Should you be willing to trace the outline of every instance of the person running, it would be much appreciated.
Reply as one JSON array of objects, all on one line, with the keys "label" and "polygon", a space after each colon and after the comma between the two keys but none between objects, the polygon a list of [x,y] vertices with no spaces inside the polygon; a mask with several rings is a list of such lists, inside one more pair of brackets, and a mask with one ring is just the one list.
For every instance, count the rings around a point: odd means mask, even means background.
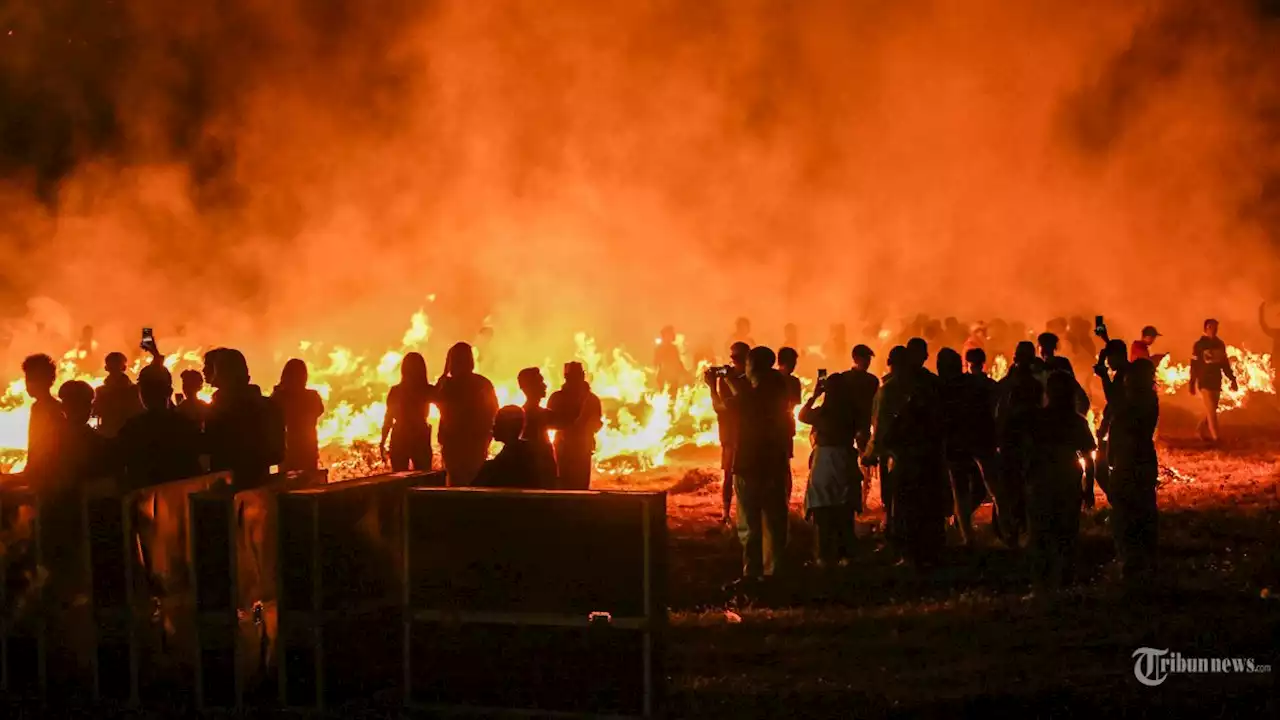
[{"label": "person running", "polygon": [[420,353],[410,352],[402,359],[400,371],[401,377],[400,382],[389,390],[386,403],[387,407],[381,434],[380,451],[384,460],[389,459],[393,472],[403,472],[412,468],[417,471],[431,471],[433,458],[432,429],[428,421],[429,406],[436,398],[436,389],[429,383],[426,361]]},{"label": "person running", "polygon": [[1203,323],[1204,335],[1193,345],[1189,390],[1192,395],[1199,394],[1203,401],[1205,416],[1196,429],[1203,440],[1216,444],[1221,440],[1218,413],[1224,378],[1229,381],[1233,392],[1238,392],[1239,386],[1226,350],[1226,346],[1219,336],[1219,322],[1215,319],[1208,319]]}]

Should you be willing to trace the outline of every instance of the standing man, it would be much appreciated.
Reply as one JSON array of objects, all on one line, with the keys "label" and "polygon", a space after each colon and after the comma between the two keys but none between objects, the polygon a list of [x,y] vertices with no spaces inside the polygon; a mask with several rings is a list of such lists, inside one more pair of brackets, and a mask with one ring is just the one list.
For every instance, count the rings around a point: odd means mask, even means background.
[{"label": "standing man", "polygon": [[[736,454],[738,427],[737,407],[730,405],[716,405],[719,438],[722,449],[722,520],[726,525],[730,521],[734,489],[734,463]],[[713,398],[718,395],[722,397],[729,395],[729,384],[733,382],[741,382],[745,380],[746,364],[750,347],[742,342],[734,342],[730,349],[730,365],[717,371],[714,367],[705,378],[711,388]]]},{"label": "standing man", "polygon": [[752,583],[774,575],[782,557],[787,535],[787,512],[786,485],[790,470],[788,452],[789,434],[787,389],[780,373],[773,368],[777,358],[771,349],[758,347],[749,351],[745,378],[735,378],[723,384],[729,393],[722,396],[716,383],[712,383],[712,401],[715,406],[736,409],[739,422],[733,481],[738,501],[737,515],[738,535],[744,551],[742,582]]},{"label": "standing man", "polygon": [[548,400],[548,408],[557,431],[554,442],[555,458],[559,474],[558,489],[571,490],[588,490],[590,485],[596,434],[603,426],[602,406],[599,398],[593,393],[587,380],[583,365],[578,362],[569,362],[564,365],[564,383],[561,389],[553,393]]},{"label": "standing man", "polygon": [[[868,371],[875,354],[870,347],[864,344],[857,344],[851,352],[853,367],[843,374],[853,408],[856,422],[855,447],[860,455],[866,452],[870,439],[870,431],[875,397],[880,387],[880,379]],[[881,464],[876,464],[875,474],[879,481],[882,505],[885,510],[887,528],[891,506],[884,484],[888,476],[887,469]],[[871,473],[863,473],[862,505],[865,506],[871,483]]]},{"label": "standing man", "polygon": [[1190,384],[1190,394],[1200,394],[1205,407],[1205,417],[1198,426],[1198,431],[1202,439],[1215,443],[1220,442],[1220,432],[1218,420],[1218,410],[1224,377],[1230,381],[1233,393],[1240,388],[1227,355],[1225,343],[1218,337],[1219,325],[1218,320],[1210,318],[1204,322],[1204,335],[1193,345]]},{"label": "standing man", "polygon": [[1259,307],[1259,313],[1258,317],[1261,330],[1271,339],[1273,344],[1270,363],[1272,373],[1276,376],[1280,376],[1280,327],[1273,327],[1268,323],[1266,315],[1267,303],[1263,302]]},{"label": "standing man", "polygon": [[1157,368],[1167,353],[1152,355],[1149,349],[1161,335],[1153,325],[1142,328],[1142,337],[1132,343],[1129,353],[1129,362],[1134,362],[1139,359],[1149,359]]}]

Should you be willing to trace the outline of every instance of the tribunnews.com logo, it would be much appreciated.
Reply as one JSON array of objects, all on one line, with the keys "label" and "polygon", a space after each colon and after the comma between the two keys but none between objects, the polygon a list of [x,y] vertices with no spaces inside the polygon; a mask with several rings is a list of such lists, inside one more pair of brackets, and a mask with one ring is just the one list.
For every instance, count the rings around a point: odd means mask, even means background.
[{"label": "tribunnews.com logo", "polygon": [[1270,665],[1260,664],[1251,658],[1190,658],[1169,650],[1143,647],[1134,651],[1133,656],[1135,660],[1134,673],[1138,681],[1145,685],[1153,687],[1162,685],[1171,673],[1182,674],[1247,674],[1266,673],[1271,671]]}]

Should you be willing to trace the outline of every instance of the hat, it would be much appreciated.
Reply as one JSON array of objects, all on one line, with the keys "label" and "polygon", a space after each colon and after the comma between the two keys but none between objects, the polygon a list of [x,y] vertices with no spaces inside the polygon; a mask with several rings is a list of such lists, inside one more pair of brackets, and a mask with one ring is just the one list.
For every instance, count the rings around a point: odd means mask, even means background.
[{"label": "hat", "polygon": [[1154,326],[1145,326],[1141,332],[1141,337],[1160,337],[1161,335],[1158,331]]},{"label": "hat", "polygon": [[875,354],[870,347],[864,344],[858,344],[853,349],[851,355],[853,357],[860,357],[871,358],[875,356]]}]

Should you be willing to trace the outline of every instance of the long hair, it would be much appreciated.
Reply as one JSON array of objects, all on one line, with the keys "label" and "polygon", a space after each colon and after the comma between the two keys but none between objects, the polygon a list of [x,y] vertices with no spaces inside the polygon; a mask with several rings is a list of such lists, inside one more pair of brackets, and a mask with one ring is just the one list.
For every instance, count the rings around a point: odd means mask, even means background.
[{"label": "long hair", "polygon": [[423,390],[430,385],[427,373],[427,366],[424,358],[419,352],[410,352],[403,358],[400,369],[401,383],[407,389]]},{"label": "long hair", "polygon": [[305,389],[309,378],[308,368],[303,360],[296,358],[288,360],[282,370],[279,385],[282,390],[298,390]]}]

